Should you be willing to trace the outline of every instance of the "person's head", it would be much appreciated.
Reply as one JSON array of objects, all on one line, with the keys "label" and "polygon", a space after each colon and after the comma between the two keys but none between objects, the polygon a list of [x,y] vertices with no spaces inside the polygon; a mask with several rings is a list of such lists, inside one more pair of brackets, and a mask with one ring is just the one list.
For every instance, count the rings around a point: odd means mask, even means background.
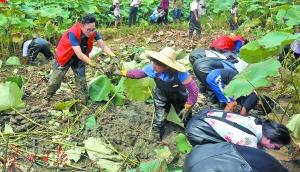
[{"label": "person's head", "polygon": [[153,58],[151,58],[152,64],[153,62],[153,67],[155,71],[155,72],[160,73],[168,70],[170,68],[168,66],[161,62]]},{"label": "person's head", "polygon": [[274,122],[266,122],[262,123],[262,138],[260,142],[260,145],[268,149],[273,149],[277,150],[281,148],[281,147],[290,143],[291,141],[291,136],[290,136],[288,128],[282,124],[281,124]]},{"label": "person's head", "polygon": [[235,1],[232,6],[232,8],[234,8],[238,6],[238,2],[236,1]]},{"label": "person's head", "polygon": [[83,16],[80,22],[82,26],[81,28],[83,33],[87,36],[90,37],[96,30],[96,28],[98,24],[96,18],[92,14],[88,14],[84,16]]}]

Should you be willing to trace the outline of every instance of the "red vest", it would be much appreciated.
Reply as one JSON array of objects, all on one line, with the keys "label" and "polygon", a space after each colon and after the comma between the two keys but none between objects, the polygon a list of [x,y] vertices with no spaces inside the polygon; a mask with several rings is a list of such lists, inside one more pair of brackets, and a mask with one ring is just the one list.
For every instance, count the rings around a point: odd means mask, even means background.
[{"label": "red vest", "polygon": [[[74,49],[73,51],[72,46],[68,36],[68,33],[71,32],[73,33],[79,42],[80,44],[81,42],[81,34],[83,34],[81,30],[80,23],[76,23],[68,30],[63,34],[58,44],[56,53],[56,57],[57,61],[60,66],[64,66],[69,62],[71,58],[74,54]],[[93,42],[95,38],[96,34],[94,32],[88,39],[87,51],[86,55],[88,56],[91,51],[93,47]]]},{"label": "red vest", "polygon": [[222,36],[218,38],[213,41],[210,45],[211,48],[213,48],[226,51],[233,51],[235,47],[235,44],[233,40],[228,36]]}]

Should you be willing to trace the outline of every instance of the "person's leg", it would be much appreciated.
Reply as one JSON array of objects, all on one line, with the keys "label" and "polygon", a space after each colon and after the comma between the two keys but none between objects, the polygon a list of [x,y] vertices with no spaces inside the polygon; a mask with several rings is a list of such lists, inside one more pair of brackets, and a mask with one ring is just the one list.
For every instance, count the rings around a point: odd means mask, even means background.
[{"label": "person's leg", "polygon": [[41,50],[41,51],[46,58],[48,60],[52,60],[54,56],[53,55],[53,54],[50,49],[50,45],[49,44],[43,45],[42,49]]},{"label": "person's leg", "polygon": [[168,103],[167,102],[167,98],[161,90],[156,87],[153,92],[154,98],[154,102],[155,108],[153,126],[153,132],[156,137],[159,136],[159,139],[161,139],[163,134],[163,129],[167,116],[167,114],[170,108],[170,104]]},{"label": "person's leg", "polygon": [[88,96],[88,92],[86,80],[85,73],[85,63],[82,61],[78,59],[75,63],[71,66],[75,77],[76,89],[78,90],[77,93],[79,93],[75,96],[80,99],[82,104],[86,105],[87,104]]},{"label": "person's leg", "polygon": [[135,25],[136,24],[138,9],[138,7],[133,7],[133,13],[132,20],[132,24]]},{"label": "person's leg", "polygon": [[40,45],[36,44],[30,44],[28,50],[28,60],[29,64],[32,64],[35,60],[39,52],[41,51],[42,47]]},{"label": "person's leg", "polygon": [[219,73],[215,71],[211,71],[207,76],[206,81],[208,85],[213,91],[217,97],[219,103],[223,104],[227,104],[227,102],[230,102],[230,99],[224,95],[223,90],[224,84],[223,86],[222,79]]},{"label": "person's leg", "polygon": [[62,68],[57,64],[56,60],[54,60],[53,63],[52,70],[53,68],[49,81],[49,85],[48,85],[46,98],[49,99],[51,98],[60,87],[66,73],[67,73],[69,66]]},{"label": "person's leg", "polygon": [[194,23],[193,25],[194,21],[192,20],[196,20],[193,18],[195,18],[193,14],[191,13],[190,12],[189,23],[189,38],[192,39],[194,30],[194,25],[193,27]]},{"label": "person's leg", "polygon": [[130,28],[132,24],[133,12],[133,7],[130,7],[128,21],[128,25]]},{"label": "person's leg", "polygon": [[168,24],[168,11],[170,10],[166,9],[164,11],[165,13],[163,17],[163,22],[164,24]]},{"label": "person's leg", "polygon": [[178,8],[177,11],[177,21],[180,21],[182,16],[182,9]]},{"label": "person's leg", "polygon": [[196,36],[197,39],[200,39],[201,29],[201,27],[200,18],[199,21],[195,21],[195,24]]}]

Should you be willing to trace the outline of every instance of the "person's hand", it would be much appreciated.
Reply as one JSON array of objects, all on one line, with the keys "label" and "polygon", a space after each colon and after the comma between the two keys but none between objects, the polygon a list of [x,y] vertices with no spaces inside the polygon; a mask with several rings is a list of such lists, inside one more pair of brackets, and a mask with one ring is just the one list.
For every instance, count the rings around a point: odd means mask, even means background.
[{"label": "person's hand", "polygon": [[127,72],[127,70],[117,70],[112,74],[116,75],[121,76],[126,76]]},{"label": "person's hand", "polygon": [[93,62],[90,58],[89,61],[86,63],[92,67],[96,67],[97,66],[95,62]]},{"label": "person's hand", "polygon": [[186,103],[184,106],[184,108],[180,111],[179,116],[180,118],[181,116],[182,121],[186,120],[186,118],[188,115],[192,107],[192,105]]},{"label": "person's hand", "polygon": [[237,102],[235,101],[227,103],[226,107],[224,109],[225,112],[233,112],[236,106],[237,106]]}]

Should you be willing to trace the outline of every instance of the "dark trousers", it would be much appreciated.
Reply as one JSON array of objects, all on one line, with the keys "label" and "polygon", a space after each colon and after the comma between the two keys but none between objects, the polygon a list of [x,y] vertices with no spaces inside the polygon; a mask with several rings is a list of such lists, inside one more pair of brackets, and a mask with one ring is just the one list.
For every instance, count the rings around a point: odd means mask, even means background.
[{"label": "dark trousers", "polygon": [[81,103],[86,104],[88,96],[86,79],[85,74],[85,64],[84,62],[80,60],[74,55],[70,61],[66,66],[62,67],[58,64],[56,60],[54,61],[53,66],[53,71],[50,77],[49,84],[47,92],[47,97],[52,97],[55,93],[60,87],[65,75],[70,67],[72,68],[75,77],[75,81],[77,89],[79,89],[76,91],[78,98],[83,102]]},{"label": "dark trousers", "polygon": [[196,17],[193,12],[190,12],[189,27],[189,38],[192,38],[193,32],[196,31],[196,34],[197,38],[200,38],[201,30],[201,25],[199,20],[201,19],[199,19],[197,22]]},{"label": "dark trousers", "polygon": [[235,16],[231,15],[229,21],[231,31],[232,30],[236,30],[238,27],[238,23],[235,22],[234,17]]},{"label": "dark trousers", "polygon": [[168,15],[169,9],[165,9],[164,12],[165,12],[163,17],[162,18],[163,23],[166,24],[168,23]]},{"label": "dark trousers", "polygon": [[138,7],[130,7],[129,16],[128,26],[131,27],[131,26],[136,24],[136,20],[138,11]]},{"label": "dark trousers", "polygon": [[35,38],[37,39],[33,39],[28,48],[28,56],[29,64],[33,63],[35,60],[37,56],[40,52],[44,55],[47,60],[49,60],[53,59],[53,54],[50,49],[50,44],[45,40],[41,38]]}]

